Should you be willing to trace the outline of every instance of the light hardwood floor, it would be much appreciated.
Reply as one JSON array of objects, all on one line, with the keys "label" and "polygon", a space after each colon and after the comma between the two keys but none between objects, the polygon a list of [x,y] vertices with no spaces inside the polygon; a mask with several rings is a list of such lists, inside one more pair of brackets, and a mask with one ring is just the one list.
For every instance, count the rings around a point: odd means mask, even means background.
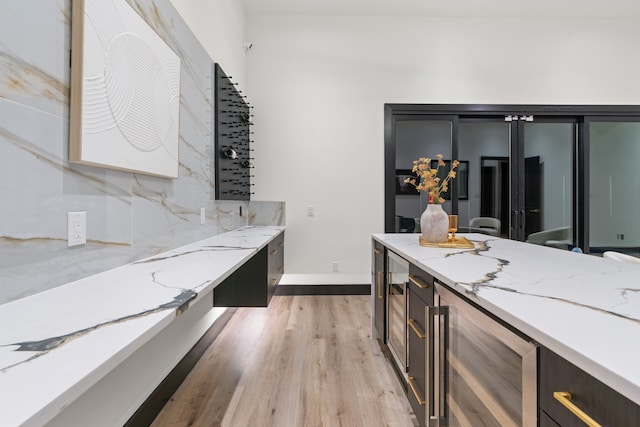
[{"label": "light hardwood floor", "polygon": [[241,308],[235,314],[152,424],[153,427],[182,426],[280,427],[345,426],[351,427],[414,426],[416,421],[399,381],[376,342],[371,337],[370,296],[274,296],[268,308]]}]

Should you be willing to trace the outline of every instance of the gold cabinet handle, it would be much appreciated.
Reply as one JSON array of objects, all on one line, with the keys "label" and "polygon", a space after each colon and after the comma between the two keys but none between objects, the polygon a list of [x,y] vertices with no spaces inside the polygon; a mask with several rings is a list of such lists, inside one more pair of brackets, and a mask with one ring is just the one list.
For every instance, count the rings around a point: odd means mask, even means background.
[{"label": "gold cabinet handle", "polygon": [[412,275],[409,275],[409,281],[417,286],[421,289],[427,289],[429,286],[422,283]]},{"label": "gold cabinet handle", "polygon": [[277,279],[276,278],[272,278],[274,279],[271,279],[271,284],[272,286],[276,284],[277,283]]},{"label": "gold cabinet handle", "polygon": [[280,241],[278,245],[281,247],[284,245],[284,241]]},{"label": "gold cabinet handle", "polygon": [[383,272],[379,272],[377,273],[378,277],[377,283],[378,295],[378,299],[382,299],[384,298],[382,294],[382,276]]},{"label": "gold cabinet handle", "polygon": [[418,391],[414,383],[414,378],[412,377],[408,377],[408,383],[415,397],[419,404],[419,405],[423,406],[426,405],[426,401],[423,400]]},{"label": "gold cabinet handle", "polygon": [[283,273],[283,268],[284,267],[280,266],[277,271],[279,273]]},{"label": "gold cabinet handle", "polygon": [[592,427],[603,427],[594,420],[583,411],[571,401],[571,393],[567,392],[561,392],[557,391],[553,393],[553,397],[557,400],[579,419],[584,422],[587,426]]},{"label": "gold cabinet handle", "polygon": [[380,250],[376,248],[374,248],[374,253],[376,254],[380,254],[382,253],[381,250]]},{"label": "gold cabinet handle", "polygon": [[418,326],[416,326],[415,321],[414,319],[409,319],[407,322],[411,328],[416,334],[420,339],[425,339],[426,337],[418,328]]},{"label": "gold cabinet handle", "polygon": [[271,255],[273,256],[277,254],[278,252],[278,250],[276,249],[274,250],[272,250],[270,254]]}]

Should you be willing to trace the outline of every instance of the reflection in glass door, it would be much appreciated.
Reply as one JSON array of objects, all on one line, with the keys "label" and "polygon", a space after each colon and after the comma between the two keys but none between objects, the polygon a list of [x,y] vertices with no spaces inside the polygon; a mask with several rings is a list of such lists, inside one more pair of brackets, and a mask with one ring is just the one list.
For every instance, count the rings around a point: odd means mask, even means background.
[{"label": "reflection in glass door", "polygon": [[575,167],[576,125],[572,120],[552,120],[538,121],[531,117],[529,121],[522,120],[506,121],[498,119],[466,122],[461,120],[459,127],[459,160],[469,160],[469,200],[459,199],[458,209],[461,227],[467,226],[468,230],[545,245],[566,248],[574,245],[573,231],[575,190],[574,185]]},{"label": "reflection in glass door", "polygon": [[468,161],[468,180],[467,199],[460,197],[458,202],[459,230],[463,232],[480,232],[508,238],[510,226],[509,214],[510,210],[510,164],[511,124],[501,118],[488,121],[459,122],[459,136],[458,157],[459,161]]},{"label": "reflection in glass door", "polygon": [[640,158],[640,122],[591,122],[590,128],[589,203],[589,252],[596,253],[612,250],[638,256],[640,252],[640,191],[640,170],[637,163]]},{"label": "reflection in glass door", "polygon": [[[398,120],[395,125],[396,151],[395,155],[396,183],[395,206],[395,232],[416,233],[420,232],[419,220],[428,203],[428,195],[424,192],[419,193],[412,187],[402,182],[406,176],[416,177],[411,171],[414,160],[423,157],[435,158],[437,154],[442,153],[447,160],[451,152],[452,142],[452,121],[442,117],[418,120],[414,118],[405,120]],[[451,213],[451,203],[448,199],[443,206],[446,211]]]},{"label": "reflection in glass door", "polygon": [[425,155],[432,156],[440,152],[447,158],[458,159],[466,166],[452,187],[451,199],[444,203],[445,212],[459,215],[459,232],[477,231],[532,243],[570,249],[577,245],[584,251],[598,254],[608,250],[640,255],[640,171],[636,166],[640,157],[640,106],[474,105],[386,104],[385,112],[385,232],[419,232],[418,220],[425,204],[417,193],[411,194],[398,185],[398,173],[410,168],[412,159]]},{"label": "reflection in glass door", "polygon": [[536,122],[524,122],[524,178],[520,189],[524,191],[524,204],[521,208],[524,214],[524,241],[566,249],[574,245],[573,229],[574,217],[574,190],[576,133],[576,124],[572,122]]}]

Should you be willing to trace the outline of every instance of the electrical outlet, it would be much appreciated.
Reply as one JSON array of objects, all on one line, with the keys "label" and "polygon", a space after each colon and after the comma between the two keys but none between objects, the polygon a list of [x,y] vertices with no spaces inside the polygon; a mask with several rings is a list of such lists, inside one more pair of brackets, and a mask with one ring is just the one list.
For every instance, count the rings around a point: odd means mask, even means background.
[{"label": "electrical outlet", "polygon": [[203,225],[205,224],[206,220],[206,211],[204,207],[201,207],[200,210],[200,224]]},{"label": "electrical outlet", "polygon": [[68,247],[86,244],[86,212],[68,212]]},{"label": "electrical outlet", "polygon": [[335,273],[339,272],[339,262],[332,262],[332,271]]},{"label": "electrical outlet", "polygon": [[308,206],[307,207],[307,217],[314,217],[315,215],[315,207],[311,205],[310,205]]}]

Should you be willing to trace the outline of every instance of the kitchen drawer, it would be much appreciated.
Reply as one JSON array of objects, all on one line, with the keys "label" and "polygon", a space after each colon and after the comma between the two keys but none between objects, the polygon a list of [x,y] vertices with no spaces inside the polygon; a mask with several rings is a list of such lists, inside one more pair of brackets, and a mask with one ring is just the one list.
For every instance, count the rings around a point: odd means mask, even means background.
[{"label": "kitchen drawer", "polygon": [[425,310],[426,304],[422,299],[418,298],[416,293],[411,287],[408,291],[408,296],[409,300],[408,305],[407,323],[408,345],[408,350],[410,362],[415,359],[419,359],[424,365],[425,353],[425,345],[428,334],[425,325]]},{"label": "kitchen drawer", "polygon": [[415,287],[408,289],[407,335],[408,333],[408,368],[407,375],[411,379],[411,383],[408,387],[407,394],[412,407],[421,427],[425,425],[425,412],[426,408],[423,402],[427,399],[426,386],[427,378],[431,378],[431,375],[427,376],[425,370],[426,362],[425,353],[427,345],[427,340],[430,335],[425,327],[425,314],[427,305],[422,299],[418,297]]},{"label": "kitchen drawer", "polygon": [[546,348],[540,348],[539,406],[562,427],[584,427],[585,423],[554,398],[554,392],[567,392],[571,394],[571,402],[602,426],[630,427],[637,426],[640,419],[640,406],[631,401],[582,370]]},{"label": "kitchen drawer", "polygon": [[282,232],[268,244],[268,255],[267,278],[267,305],[275,293],[280,280],[283,274],[284,266],[284,232]]},{"label": "kitchen drawer", "polygon": [[416,266],[411,264],[409,268],[409,288],[415,291],[418,296],[428,305],[433,305],[433,285],[434,281],[433,277]]},{"label": "kitchen drawer", "polygon": [[425,399],[427,398],[425,380],[425,370],[424,365],[416,361],[410,361],[410,366],[408,372],[408,385],[407,396],[415,415],[418,420],[420,426],[426,426],[426,412]]},{"label": "kitchen drawer", "polygon": [[539,410],[539,427],[560,427],[547,413],[542,410]]}]

